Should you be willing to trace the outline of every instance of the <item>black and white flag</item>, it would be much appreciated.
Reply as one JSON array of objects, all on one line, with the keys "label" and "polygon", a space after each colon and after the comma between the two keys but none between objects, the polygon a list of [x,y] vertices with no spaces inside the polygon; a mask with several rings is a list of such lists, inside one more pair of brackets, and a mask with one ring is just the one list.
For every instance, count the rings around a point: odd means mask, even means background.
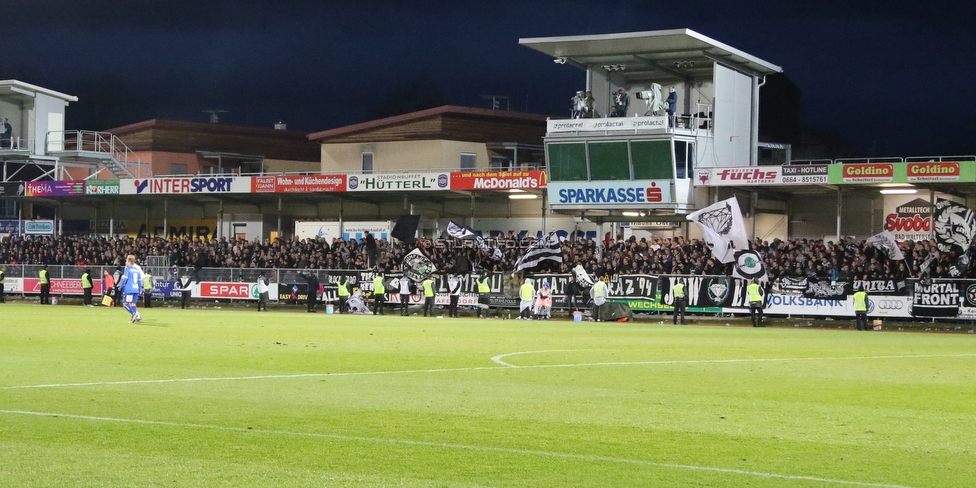
[{"label": "black and white flag", "polygon": [[743,279],[751,280],[755,279],[761,282],[767,282],[768,278],[764,264],[761,257],[756,251],[748,250],[735,252],[735,265],[733,271],[733,276]]},{"label": "black and white flag", "polygon": [[458,225],[450,221],[446,229],[446,233],[452,237],[464,240],[473,240],[480,251],[486,256],[496,261],[500,260],[504,257],[502,251],[496,247],[489,246],[481,236],[471,229],[467,227]]},{"label": "black and white flag", "polygon": [[420,282],[426,279],[436,271],[436,266],[431,260],[418,249],[415,249],[403,257],[402,265],[402,269],[405,276],[416,282]]},{"label": "black and white flag", "polygon": [[577,265],[572,271],[577,283],[581,289],[586,290],[593,286],[594,282],[593,280],[585,270],[582,265]]},{"label": "black and white flag", "polygon": [[711,248],[713,256],[722,263],[730,263],[736,259],[735,252],[749,249],[749,243],[742,215],[736,198],[732,197],[714,204],[688,215],[687,219],[698,224],[703,232],[706,244]]},{"label": "black and white flag", "polygon": [[554,231],[533,243],[527,248],[525,254],[515,263],[515,273],[524,269],[532,269],[538,267],[541,262],[545,260],[551,260],[559,263],[563,262],[562,254],[559,239]]},{"label": "black and white flag", "polygon": [[892,234],[887,229],[867,239],[867,243],[871,244],[875,247],[884,250],[891,260],[904,260],[904,256]]}]

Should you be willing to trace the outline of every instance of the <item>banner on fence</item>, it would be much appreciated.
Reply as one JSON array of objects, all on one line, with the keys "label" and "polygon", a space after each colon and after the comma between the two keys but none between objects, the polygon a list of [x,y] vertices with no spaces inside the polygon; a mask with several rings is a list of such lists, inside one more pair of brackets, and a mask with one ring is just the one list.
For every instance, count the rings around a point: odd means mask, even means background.
[{"label": "banner on fence", "polygon": [[954,317],[958,315],[960,307],[960,282],[934,282],[927,284],[917,282],[914,287],[912,315],[916,317]]}]

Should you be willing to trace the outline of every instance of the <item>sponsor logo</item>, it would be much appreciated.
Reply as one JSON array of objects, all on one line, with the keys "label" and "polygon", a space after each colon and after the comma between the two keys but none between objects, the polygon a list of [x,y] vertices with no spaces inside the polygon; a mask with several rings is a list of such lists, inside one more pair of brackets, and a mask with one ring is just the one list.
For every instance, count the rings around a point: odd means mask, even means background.
[{"label": "sponsor logo", "polygon": [[275,192],[276,184],[276,177],[272,176],[266,177],[254,177],[254,192]]},{"label": "sponsor logo", "polygon": [[843,180],[847,182],[873,182],[892,181],[894,174],[894,168],[893,164],[887,163],[885,164],[874,163],[870,164],[845,164],[842,169]]},{"label": "sponsor logo", "polygon": [[708,182],[710,178],[710,172],[706,171],[698,171],[697,174],[696,179],[701,182],[702,185],[707,185]]},{"label": "sponsor logo", "polygon": [[960,166],[958,162],[924,162],[922,163],[908,163],[906,170],[908,181],[914,182],[935,181],[954,181],[959,179],[961,175]]},{"label": "sponsor logo", "polygon": [[121,189],[118,181],[108,182],[99,182],[89,182],[86,186],[86,195],[119,195]]},{"label": "sponsor logo", "polygon": [[559,190],[559,203],[573,204],[588,203],[635,203],[660,202],[663,198],[661,189],[656,187],[656,183],[652,183],[652,187],[647,188],[635,187],[601,188],[571,188]]},{"label": "sponsor logo", "polygon": [[201,283],[200,288],[201,297],[208,298],[248,298],[254,296],[257,289],[256,284],[240,283]]},{"label": "sponsor logo", "polygon": [[503,177],[479,177],[474,179],[473,185],[474,189],[534,189],[539,187],[539,180],[530,176],[513,178]]},{"label": "sponsor logo", "polygon": [[741,169],[727,168],[718,172],[717,175],[720,181],[732,181],[755,182],[774,182],[778,174],[777,171],[764,171],[758,168]]},{"label": "sponsor logo", "polygon": [[873,313],[877,307],[878,310],[889,310],[893,311],[907,309],[907,303],[905,300],[893,299],[886,299],[876,300],[868,298],[868,309],[867,313]]},{"label": "sponsor logo", "polygon": [[440,174],[437,179],[437,183],[438,187],[443,188],[447,188],[449,184],[449,178],[447,174]]},{"label": "sponsor logo", "polygon": [[354,176],[350,176],[348,180],[348,187],[353,190],[357,189],[359,185],[359,181],[358,177]]},{"label": "sponsor logo", "polygon": [[770,299],[771,306],[790,306],[816,308],[844,308],[844,302],[840,300],[833,300],[813,298],[809,298],[801,296],[779,295],[773,295]]},{"label": "sponsor logo", "polygon": [[135,180],[134,182],[138,195],[144,192],[153,193],[226,193],[231,191],[231,186],[233,181],[233,177],[198,177],[196,178],[161,178],[155,179]]},{"label": "sponsor logo", "polygon": [[54,234],[54,221],[24,221],[24,230],[26,234]]},{"label": "sponsor logo", "polygon": [[552,124],[552,130],[581,130],[584,126],[583,122],[557,122]]},{"label": "sponsor logo", "polygon": [[782,174],[785,176],[810,176],[817,175],[824,176],[828,175],[828,165],[785,165],[781,167]]}]

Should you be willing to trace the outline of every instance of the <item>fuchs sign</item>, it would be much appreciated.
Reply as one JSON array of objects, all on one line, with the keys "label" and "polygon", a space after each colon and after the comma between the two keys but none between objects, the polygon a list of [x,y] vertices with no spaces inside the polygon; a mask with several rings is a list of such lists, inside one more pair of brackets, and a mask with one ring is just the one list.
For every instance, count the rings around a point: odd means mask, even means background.
[{"label": "fuchs sign", "polygon": [[492,171],[470,172],[454,172],[450,174],[450,189],[455,190],[499,190],[522,189],[537,189],[546,188],[547,178],[545,171],[537,170],[530,171]]},{"label": "fuchs sign", "polygon": [[750,166],[745,167],[703,168],[696,169],[694,182],[695,186],[737,186],[783,184],[783,179],[780,167],[762,167]]}]

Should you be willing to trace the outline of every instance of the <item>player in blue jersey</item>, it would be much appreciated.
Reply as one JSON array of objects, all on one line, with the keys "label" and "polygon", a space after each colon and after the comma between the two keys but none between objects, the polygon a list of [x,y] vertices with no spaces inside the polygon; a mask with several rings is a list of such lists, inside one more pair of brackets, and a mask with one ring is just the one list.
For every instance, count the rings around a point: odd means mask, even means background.
[{"label": "player in blue jersey", "polygon": [[136,304],[138,303],[139,295],[143,288],[143,272],[140,266],[136,263],[136,259],[134,255],[128,255],[126,258],[126,267],[120,280],[119,289],[122,291],[123,307],[131,314],[130,323],[141,322],[141,317],[137,310]]}]

